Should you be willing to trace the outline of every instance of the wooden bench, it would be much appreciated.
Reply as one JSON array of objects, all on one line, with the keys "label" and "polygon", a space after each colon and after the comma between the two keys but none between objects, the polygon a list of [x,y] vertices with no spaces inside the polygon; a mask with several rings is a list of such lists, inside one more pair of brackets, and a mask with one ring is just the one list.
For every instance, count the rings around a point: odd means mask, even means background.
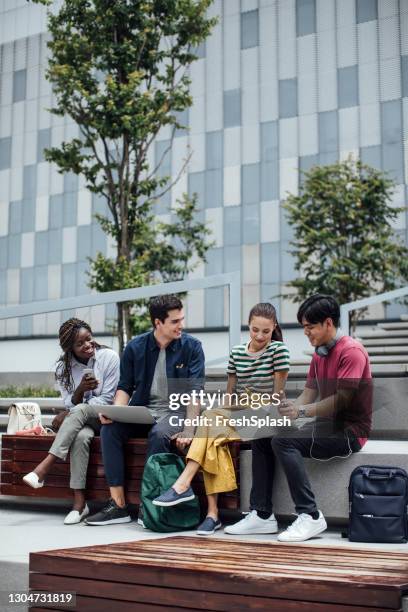
[{"label": "wooden bench", "polygon": [[[0,495],[25,496],[60,499],[68,499],[72,498],[72,492],[69,488],[69,475],[70,471],[69,458],[65,461],[57,460],[47,477],[45,487],[34,489],[26,485],[21,481],[23,476],[34,469],[45,456],[54,440],[53,436],[26,437],[22,436],[2,435]],[[143,438],[129,440],[125,448],[126,474],[126,493],[128,502],[134,504],[140,504],[140,490],[147,446],[147,440]],[[99,437],[95,437],[91,443],[91,448],[87,482],[87,500],[106,500],[109,496],[105,475]],[[238,510],[240,503],[240,494],[239,489],[219,496],[219,505],[221,509]],[[193,483],[193,489],[200,499],[201,506],[205,508],[205,490],[202,475],[198,474]],[[239,479],[239,445],[235,443],[230,446],[237,475]]]},{"label": "wooden bench", "polygon": [[[76,592],[76,610],[106,612],[153,612],[182,610],[186,612],[200,610],[221,611],[240,610],[310,612],[373,612],[402,610],[402,598],[408,591],[408,556],[403,553],[366,549],[279,544],[274,542],[239,542],[225,539],[178,536],[151,540],[31,553],[29,565],[29,589],[51,592]],[[38,612],[44,608],[33,607]]]}]

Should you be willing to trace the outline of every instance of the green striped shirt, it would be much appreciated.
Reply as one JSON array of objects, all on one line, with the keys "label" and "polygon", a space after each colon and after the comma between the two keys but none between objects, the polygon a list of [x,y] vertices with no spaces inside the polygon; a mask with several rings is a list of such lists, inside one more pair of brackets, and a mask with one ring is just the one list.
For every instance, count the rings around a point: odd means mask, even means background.
[{"label": "green striped shirt", "polygon": [[264,350],[258,353],[252,353],[248,351],[249,342],[244,344],[234,346],[231,351],[227,371],[228,374],[235,374],[237,377],[236,393],[243,393],[247,387],[260,392],[270,392],[273,386],[273,376],[275,371],[289,371],[290,367],[290,357],[288,349],[284,343],[279,341],[272,341]]}]

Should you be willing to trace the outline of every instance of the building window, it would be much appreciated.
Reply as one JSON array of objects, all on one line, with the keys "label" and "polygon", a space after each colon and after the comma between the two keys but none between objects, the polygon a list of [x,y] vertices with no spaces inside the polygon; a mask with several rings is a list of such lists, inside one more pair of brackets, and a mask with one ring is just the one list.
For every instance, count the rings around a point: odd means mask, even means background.
[{"label": "building window", "polygon": [[13,75],[13,102],[18,102],[26,99],[26,69],[23,70],[15,71]]},{"label": "building window", "polygon": [[316,31],[316,7],[315,0],[297,0],[296,5],[296,18],[297,36],[303,36],[315,33]]},{"label": "building window", "polygon": [[258,10],[251,10],[253,11],[248,11],[241,14],[241,48],[245,49],[257,46],[259,43],[259,23]]},{"label": "building window", "polygon": [[241,123],[241,94],[240,89],[224,91],[224,102],[223,106],[224,116],[224,127],[226,128],[235,126],[239,126]]},{"label": "building window", "polygon": [[291,79],[285,79],[279,81],[279,114],[280,118],[288,118],[297,116],[298,112],[297,95],[297,78]]},{"label": "building window", "polygon": [[361,23],[378,19],[378,7],[377,0],[357,0],[357,22]]},{"label": "building window", "polygon": [[356,106],[359,104],[358,84],[358,73],[357,66],[351,66],[338,69],[338,86],[339,108],[344,108]]},{"label": "building window", "polygon": [[0,138],[0,170],[2,170],[10,168],[11,162],[11,136],[6,138]]}]

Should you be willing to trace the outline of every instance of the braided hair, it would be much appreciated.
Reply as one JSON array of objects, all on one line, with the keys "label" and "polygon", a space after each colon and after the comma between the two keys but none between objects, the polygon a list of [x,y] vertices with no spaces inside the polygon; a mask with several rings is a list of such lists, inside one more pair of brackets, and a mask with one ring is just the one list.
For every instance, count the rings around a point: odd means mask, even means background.
[{"label": "braided hair", "polygon": [[[57,361],[55,377],[58,382],[70,393],[74,391],[74,383],[72,375],[72,366],[73,348],[78,331],[82,328],[85,328],[92,336],[92,330],[88,323],[77,318],[70,318],[62,324],[59,330],[59,342],[63,353]],[[96,349],[101,348],[99,344],[94,341],[93,343]]]}]

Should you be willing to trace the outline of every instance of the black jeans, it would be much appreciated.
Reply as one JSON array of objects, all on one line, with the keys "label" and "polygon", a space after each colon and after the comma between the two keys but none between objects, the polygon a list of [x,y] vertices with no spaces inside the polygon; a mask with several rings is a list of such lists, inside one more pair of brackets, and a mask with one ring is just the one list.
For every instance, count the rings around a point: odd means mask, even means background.
[{"label": "black jeans", "polygon": [[351,452],[357,452],[361,446],[352,434],[339,433],[326,437],[315,435],[312,439],[312,427],[307,424],[296,437],[286,438],[275,437],[256,440],[252,442],[252,485],[250,497],[250,509],[254,510],[272,513],[272,492],[276,458],[281,464],[287,479],[291,495],[297,514],[315,512],[317,508],[315,498],[310,484],[303,457],[311,457],[311,448],[313,458],[326,459],[337,456],[346,457]]}]

